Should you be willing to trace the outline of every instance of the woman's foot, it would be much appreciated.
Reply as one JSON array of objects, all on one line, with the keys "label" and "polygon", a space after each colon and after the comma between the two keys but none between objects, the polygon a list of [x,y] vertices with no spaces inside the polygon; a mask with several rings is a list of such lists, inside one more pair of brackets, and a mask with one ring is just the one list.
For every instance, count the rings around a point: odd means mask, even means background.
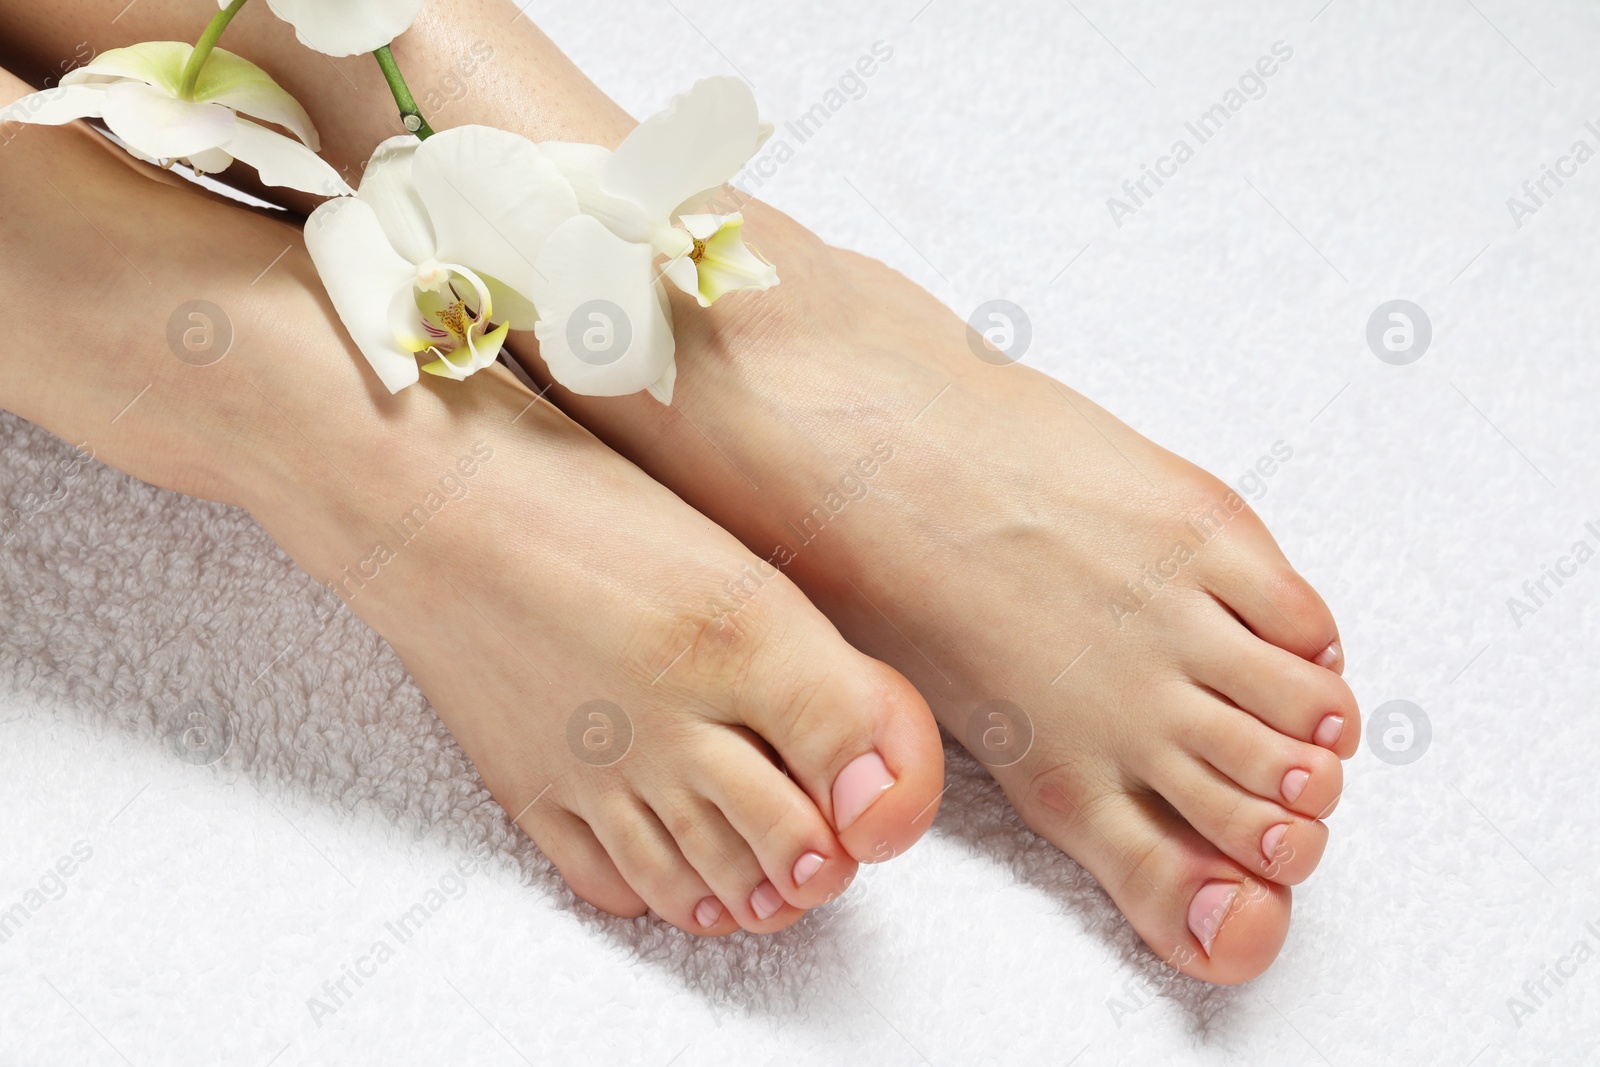
[{"label": "woman's foot", "polygon": [[[77,129],[33,130],[9,148],[0,188],[8,213],[6,286],[43,300],[29,309],[49,330],[51,360],[24,346],[5,359],[1,404],[152,483],[246,506],[299,562],[393,644],[495,794],[586,901],[618,915],[656,914],[694,934],[778,930],[845,889],[857,866],[906,849],[933,819],[942,780],[942,748],[924,702],[900,675],[854,650],[787,579],[496,367],[467,384],[431,383],[393,398],[374,383],[331,312],[295,229],[138,176],[93,135]],[[0,72],[0,100],[22,92]]]},{"label": "woman's foot", "polygon": [[290,454],[252,502],[252,513],[309,573],[323,579],[396,650],[499,800],[584,899],[615,915],[655,914],[694,934],[779,930],[846,889],[859,862],[888,859],[910,845],[933,820],[942,777],[942,752],[925,704],[904,678],[853,649],[788,580],[591,436],[497,368],[461,386],[430,383],[363,419],[366,396],[305,410],[305,380],[285,371],[263,389],[312,440]]},{"label": "woman's foot", "polygon": [[931,297],[879,263],[828,248],[776,211],[747,204],[747,232],[781,271],[782,286],[679,314],[679,380],[672,409],[643,396],[608,401],[551,393],[567,410],[763,555],[793,555],[787,572],[861,649],[899,667],[927,697],[942,724],[988,766],[1028,824],[1088,867],[1155,951],[1184,972],[1216,982],[1247,980],[1269,965],[1286,935],[1291,886],[1311,874],[1327,841],[1323,822],[1341,793],[1342,765],[1359,741],[1358,711],[1342,670],[1335,623],[1319,596],[1293,571],[1255,514],[1221,482],[1145,439],[1075,392],[1022,365],[997,366],[976,357],[964,324]]}]

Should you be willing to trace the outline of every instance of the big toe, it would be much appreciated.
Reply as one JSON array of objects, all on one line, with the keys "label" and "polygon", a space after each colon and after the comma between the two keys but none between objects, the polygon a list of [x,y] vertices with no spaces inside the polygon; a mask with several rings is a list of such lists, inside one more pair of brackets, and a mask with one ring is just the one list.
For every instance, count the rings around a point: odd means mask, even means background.
[{"label": "big toe", "polygon": [[1253,519],[1241,532],[1246,551],[1228,556],[1224,565],[1207,574],[1206,585],[1257,637],[1338,674],[1344,673],[1345,657],[1333,614],[1317,591],[1287,563],[1263,525]]},{"label": "big toe", "polygon": [[882,862],[907,850],[933,821],[943,786],[943,749],[931,710],[912,685],[891,668],[852,649],[818,613],[813,627],[791,639],[764,642],[739,706],[740,719],[774,748],[787,771],[817,806],[850,856],[863,863]]}]

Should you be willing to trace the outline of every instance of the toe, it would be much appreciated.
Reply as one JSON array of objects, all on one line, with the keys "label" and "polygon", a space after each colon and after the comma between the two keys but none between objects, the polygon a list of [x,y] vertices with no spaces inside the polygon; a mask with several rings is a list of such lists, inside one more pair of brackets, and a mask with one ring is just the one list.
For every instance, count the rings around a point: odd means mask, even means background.
[{"label": "toe", "polygon": [[752,848],[715,805],[699,794],[676,790],[651,796],[660,819],[685,858],[711,890],[736,926],[755,933],[773,933],[795,923],[805,912],[789,904],[767,876]]},{"label": "toe", "polygon": [[1297,740],[1325,748],[1343,759],[1353,756],[1360,742],[1360,716],[1354,696],[1344,679],[1254,635],[1220,615],[1192,633],[1181,653],[1183,665],[1195,681],[1223,696],[1270,727]]},{"label": "toe", "polygon": [[706,759],[691,771],[690,783],[717,808],[755,854],[767,879],[787,903],[803,909],[820,906],[839,896],[854,879],[858,864],[846,851],[810,798],[743,735],[729,733],[705,750]]},{"label": "toe", "polygon": [[1319,821],[1299,815],[1278,804],[1246,792],[1209,765],[1183,752],[1170,752],[1148,776],[1149,783],[1195,830],[1243,868],[1282,885],[1298,884],[1308,878],[1320,860],[1327,841],[1327,828]]},{"label": "toe", "polygon": [[[849,648],[831,627],[823,643],[782,651],[782,659],[762,664],[751,674],[740,712],[746,723],[778,751],[786,769],[828,821],[849,855],[862,863],[882,862],[906,851],[934,820],[943,783],[943,748],[929,707],[909,682],[892,669]],[[818,664],[827,664],[826,673],[816,675]],[[777,652],[775,643],[763,649]]]},{"label": "toe", "polygon": [[1153,796],[1136,796],[1120,792],[1084,794],[1080,776],[1061,767],[1039,773],[1029,781],[1013,779],[1007,791],[1030,826],[1084,865],[1102,885],[1142,938],[1169,965],[1186,974],[1210,982],[1232,984],[1255,978],[1274,960],[1286,937],[1291,903],[1290,891],[1232,862]]},{"label": "toe", "polygon": [[1221,568],[1219,573],[1208,576],[1208,587],[1258,638],[1336,673],[1343,672],[1344,659],[1336,625],[1330,610],[1316,591],[1284,561],[1267,566],[1239,563]]},{"label": "toe", "polygon": [[546,805],[543,810],[525,812],[518,823],[544,854],[556,867],[568,885],[578,897],[603,912],[627,918],[636,918],[646,913],[650,906],[629,884],[587,823],[575,814]]},{"label": "toe", "polygon": [[658,917],[686,932],[709,935],[729,933],[739,925],[725,906],[711,907],[718,898],[685,856],[662,822],[648,806],[630,794],[615,794],[605,802],[603,813],[588,820],[597,840],[607,851],[620,874]]},{"label": "toe", "polygon": [[1296,740],[1264,724],[1239,709],[1205,694],[1197,694],[1192,713],[1193,726],[1185,736],[1191,752],[1243,789],[1311,819],[1326,819],[1336,806],[1342,792],[1342,763],[1330,750]]}]

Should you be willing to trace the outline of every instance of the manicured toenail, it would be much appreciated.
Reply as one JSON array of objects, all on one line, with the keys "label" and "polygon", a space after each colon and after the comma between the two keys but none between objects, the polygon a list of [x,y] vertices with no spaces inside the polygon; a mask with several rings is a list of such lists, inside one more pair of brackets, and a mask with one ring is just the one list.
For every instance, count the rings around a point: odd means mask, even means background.
[{"label": "manicured toenail", "polygon": [[1261,843],[1261,849],[1265,858],[1270,861],[1276,857],[1280,843],[1290,826],[1289,822],[1271,826],[1264,834]]},{"label": "manicured toenail", "polygon": [[1214,939],[1224,920],[1239,889],[1238,883],[1218,881],[1206,884],[1198,891],[1191,902],[1188,913],[1188,926],[1208,956]]},{"label": "manicured toenail", "polygon": [[1328,669],[1335,669],[1342,659],[1342,650],[1339,642],[1335,641],[1316,656],[1313,662]]},{"label": "manicured toenail", "polygon": [[1321,720],[1316,728],[1313,738],[1314,743],[1324,748],[1333,749],[1341,736],[1344,724],[1344,717],[1340,715],[1328,715]]},{"label": "manicured toenail", "polygon": [[719,900],[713,897],[706,897],[694,908],[694,917],[703,929],[709,929],[716,925],[722,918],[724,910]]},{"label": "manicured toenail", "polygon": [[764,921],[777,912],[785,904],[782,896],[770,881],[765,881],[752,892],[750,899],[750,905],[757,918]]},{"label": "manicured toenail", "polygon": [[832,796],[836,831],[842,832],[855,822],[884,792],[894,785],[896,780],[878,753],[871,752],[855,759],[841,771],[834,784]]},{"label": "manicured toenail", "polygon": [[826,862],[826,857],[816,852],[807,852],[800,857],[793,866],[792,877],[796,886],[801,886],[811,879]]},{"label": "manicured toenail", "polygon": [[1304,790],[1310,776],[1309,772],[1303,769],[1295,768],[1286,773],[1281,784],[1281,792],[1286,802],[1292,803],[1297,800]]}]

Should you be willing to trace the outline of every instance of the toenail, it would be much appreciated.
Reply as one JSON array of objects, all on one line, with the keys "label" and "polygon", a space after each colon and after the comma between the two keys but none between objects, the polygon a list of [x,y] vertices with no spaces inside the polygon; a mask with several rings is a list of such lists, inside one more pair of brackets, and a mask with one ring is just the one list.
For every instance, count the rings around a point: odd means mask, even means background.
[{"label": "toenail", "polygon": [[1281,823],[1270,827],[1265,831],[1261,843],[1261,849],[1266,860],[1271,861],[1276,857],[1280,843],[1290,826],[1290,823]]},{"label": "toenail", "polygon": [[1188,925],[1208,956],[1214,939],[1239,889],[1239,884],[1232,882],[1219,881],[1208,883],[1197,892],[1191,902],[1188,913]]},{"label": "toenail", "polygon": [[709,929],[716,925],[723,916],[724,910],[720,902],[715,897],[706,897],[694,908],[694,917],[702,928]]},{"label": "toenail", "polygon": [[765,881],[752,892],[750,899],[750,905],[757,918],[763,921],[769,918],[783,906],[784,901],[781,895],[770,881]]},{"label": "toenail", "polygon": [[1334,669],[1342,658],[1342,651],[1340,643],[1336,640],[1315,657],[1313,663],[1328,669]]},{"label": "toenail", "polygon": [[896,783],[878,752],[871,752],[855,759],[841,771],[834,784],[832,795],[836,830],[842,832],[855,822],[878,798],[881,794]]},{"label": "toenail", "polygon": [[792,877],[796,886],[803,885],[814,876],[826,862],[826,857],[814,851],[803,854],[795,863],[792,872]]},{"label": "toenail", "polygon": [[1320,721],[1314,733],[1313,739],[1314,743],[1324,748],[1333,749],[1341,736],[1344,724],[1344,716],[1335,714],[1326,716]]},{"label": "toenail", "polygon": [[1281,784],[1281,792],[1285,800],[1290,803],[1294,803],[1303,792],[1311,774],[1304,769],[1296,768],[1286,773]]}]

